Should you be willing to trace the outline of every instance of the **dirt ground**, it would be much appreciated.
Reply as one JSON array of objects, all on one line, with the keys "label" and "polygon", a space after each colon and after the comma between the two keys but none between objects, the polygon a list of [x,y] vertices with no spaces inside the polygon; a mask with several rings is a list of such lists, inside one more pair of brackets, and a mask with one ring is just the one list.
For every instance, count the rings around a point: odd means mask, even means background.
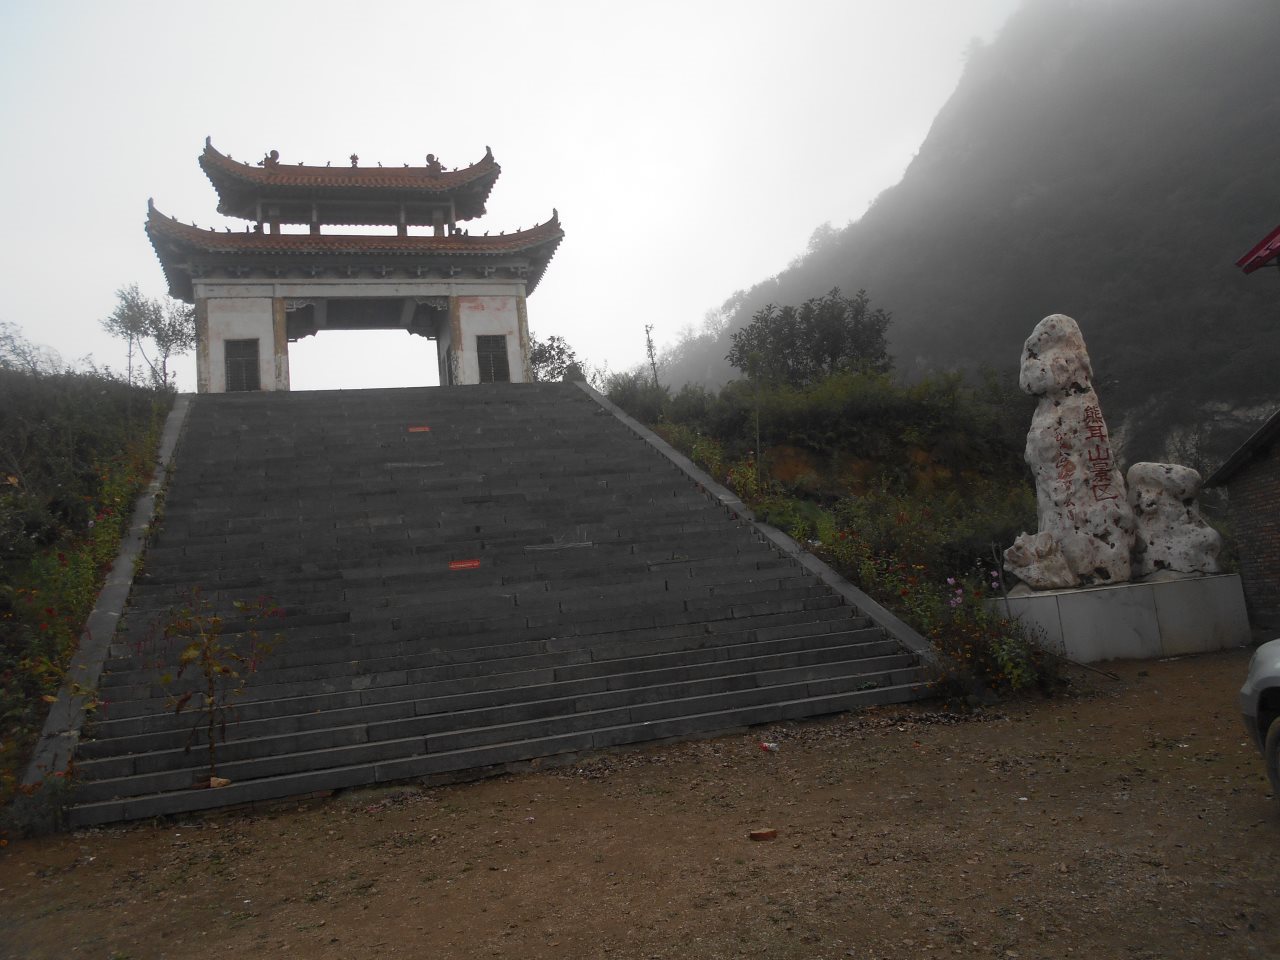
[{"label": "dirt ground", "polygon": [[[1062,958],[1280,957],[1280,811],[1241,725],[1235,699],[1249,654],[1237,653],[1113,666],[1119,681],[1079,672],[1067,695],[1003,705],[972,717],[899,707],[588,759],[573,766],[453,786],[360,791],[255,812],[91,831],[13,844],[0,855],[0,955],[25,958],[296,957],[924,958],[929,957]],[[777,839],[755,842],[747,834],[768,826]]]}]

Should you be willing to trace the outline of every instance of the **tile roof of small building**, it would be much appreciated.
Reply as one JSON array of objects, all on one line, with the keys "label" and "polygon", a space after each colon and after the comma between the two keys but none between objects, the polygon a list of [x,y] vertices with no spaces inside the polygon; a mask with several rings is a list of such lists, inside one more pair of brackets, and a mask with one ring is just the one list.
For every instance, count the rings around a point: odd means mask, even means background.
[{"label": "tile roof of small building", "polygon": [[1252,435],[1223,462],[1205,482],[1206,488],[1226,484],[1241,470],[1256,458],[1264,454],[1273,447],[1280,438],[1280,410],[1276,410]]},{"label": "tile roof of small building", "polygon": [[186,290],[190,280],[176,256],[199,255],[243,258],[246,263],[263,263],[277,257],[303,257],[384,256],[392,258],[485,258],[524,254],[531,261],[527,290],[532,293],[564,235],[556,211],[549,220],[530,228],[508,233],[474,236],[461,232],[450,236],[281,233],[219,231],[184,224],[159,212],[150,199],[145,229],[165,271],[172,292]]},{"label": "tile roof of small building", "polygon": [[174,240],[192,249],[210,253],[334,255],[371,253],[418,256],[426,254],[481,255],[525,252],[552,242],[558,243],[564,235],[556,213],[547,221],[533,227],[507,233],[474,236],[462,233],[441,237],[421,235],[375,235],[284,233],[279,234],[212,230],[186,224],[160,213],[149,200],[146,228],[149,236]]},{"label": "tile roof of small building", "polygon": [[1280,255],[1280,226],[1277,226],[1243,256],[1236,261],[1236,265],[1241,268],[1247,274],[1275,262]]},{"label": "tile roof of small building", "polygon": [[239,162],[218,151],[208,137],[199,162],[217,190],[229,180],[264,188],[300,188],[372,191],[401,191],[417,194],[448,194],[469,186],[481,186],[486,197],[501,171],[489,147],[481,160],[460,169],[446,170],[437,163],[420,166],[385,167],[331,166],[291,165],[279,162],[275,150],[257,164]]}]

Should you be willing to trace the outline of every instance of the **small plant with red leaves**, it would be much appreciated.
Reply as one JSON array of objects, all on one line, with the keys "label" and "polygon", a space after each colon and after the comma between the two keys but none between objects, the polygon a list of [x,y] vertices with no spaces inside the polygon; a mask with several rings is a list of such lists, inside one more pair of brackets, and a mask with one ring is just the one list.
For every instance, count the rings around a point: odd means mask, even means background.
[{"label": "small plant with red leaves", "polygon": [[202,732],[208,755],[208,776],[195,787],[219,787],[230,782],[217,776],[217,743],[226,740],[228,722],[235,720],[237,699],[243,694],[249,676],[256,673],[281,637],[263,638],[262,629],[267,622],[283,615],[283,611],[265,596],[252,601],[233,601],[237,619],[227,620],[198,588],[192,589],[182,604],[172,609],[162,625],[160,637],[166,650],[178,650],[176,669],[159,677],[162,685],[171,691],[166,704],[176,715],[191,707],[196,717],[184,748],[189,752]]}]

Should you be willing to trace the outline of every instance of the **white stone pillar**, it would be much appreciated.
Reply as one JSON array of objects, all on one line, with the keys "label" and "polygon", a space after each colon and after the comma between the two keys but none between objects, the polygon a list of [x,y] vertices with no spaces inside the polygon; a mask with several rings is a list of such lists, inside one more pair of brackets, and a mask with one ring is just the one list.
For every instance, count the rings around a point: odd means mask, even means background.
[{"label": "white stone pillar", "polygon": [[208,300],[204,297],[197,297],[195,303],[196,342],[197,393],[211,393],[210,382],[211,375],[210,364],[210,342],[208,316]]},{"label": "white stone pillar", "polygon": [[[277,369],[277,338],[274,303],[272,297],[208,297],[206,303],[208,393],[227,393],[226,359],[228,341],[257,341],[258,390],[288,389],[287,359],[282,371]],[[279,312],[283,314],[283,301]],[[284,383],[280,386],[282,372]]]}]

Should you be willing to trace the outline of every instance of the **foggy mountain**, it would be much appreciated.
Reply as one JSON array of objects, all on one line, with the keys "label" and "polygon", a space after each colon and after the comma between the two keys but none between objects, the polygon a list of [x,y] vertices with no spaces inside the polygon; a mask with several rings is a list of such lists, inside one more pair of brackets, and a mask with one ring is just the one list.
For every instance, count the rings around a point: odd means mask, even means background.
[{"label": "foggy mountain", "polygon": [[781,273],[726,302],[727,327],[681,343],[668,356],[667,382],[720,383],[737,375],[724,360],[730,334],[767,303],[794,304],[838,286],[848,293],[865,287],[873,304],[893,312],[889,346],[899,375],[912,378],[933,370],[988,366],[1014,374],[1023,341],[1040,317],[1061,311],[1078,319],[1088,343],[1104,411],[1124,444],[1126,461],[1167,458],[1171,441],[1186,462],[1221,460],[1280,399],[1280,279],[1270,270],[1244,277],[1233,262],[1280,221],[1280,101],[1273,82],[1280,42],[1280,3],[1268,0],[1028,0],[989,46],[971,45],[962,79],[899,183],[882,194],[861,219],[842,229],[818,228],[807,251]]}]

